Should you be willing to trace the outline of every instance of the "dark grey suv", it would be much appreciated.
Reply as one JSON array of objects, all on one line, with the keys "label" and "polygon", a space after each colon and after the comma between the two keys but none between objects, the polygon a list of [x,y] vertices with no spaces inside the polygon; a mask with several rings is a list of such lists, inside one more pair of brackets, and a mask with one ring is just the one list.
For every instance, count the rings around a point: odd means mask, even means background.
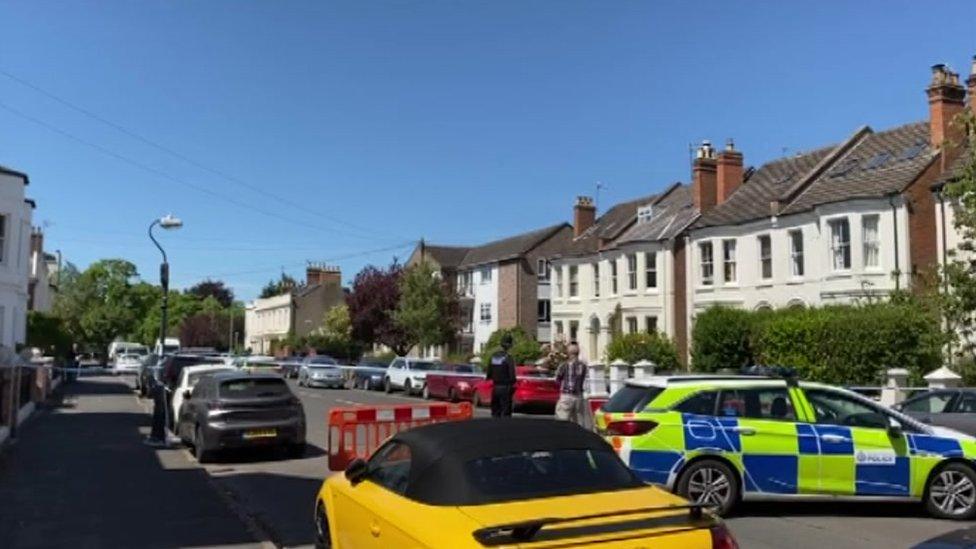
[{"label": "dark grey suv", "polygon": [[262,447],[278,447],[284,449],[290,457],[300,457],[305,453],[306,430],[305,414],[300,400],[293,395],[283,378],[275,374],[238,372],[221,372],[201,378],[190,394],[186,395],[176,427],[176,433],[184,442],[193,447],[196,457],[201,463],[210,461],[217,450]]}]

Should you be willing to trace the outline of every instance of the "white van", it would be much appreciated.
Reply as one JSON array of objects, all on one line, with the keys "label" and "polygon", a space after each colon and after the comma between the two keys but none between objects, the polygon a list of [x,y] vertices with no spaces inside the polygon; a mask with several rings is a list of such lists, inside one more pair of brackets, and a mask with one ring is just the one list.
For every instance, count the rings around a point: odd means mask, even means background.
[{"label": "white van", "polygon": [[119,355],[125,354],[136,355],[143,358],[149,354],[149,348],[139,343],[133,342],[115,341],[110,344],[108,351],[108,362],[113,363]]},{"label": "white van", "polygon": [[180,351],[181,347],[180,339],[173,337],[167,337],[161,346],[159,338],[156,341],[156,354],[161,356],[164,355],[174,354]]}]

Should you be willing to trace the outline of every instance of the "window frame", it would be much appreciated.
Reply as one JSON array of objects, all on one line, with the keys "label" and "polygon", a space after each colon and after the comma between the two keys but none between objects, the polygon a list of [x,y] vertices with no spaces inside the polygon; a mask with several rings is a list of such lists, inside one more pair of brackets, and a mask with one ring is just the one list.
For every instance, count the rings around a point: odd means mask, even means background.
[{"label": "window frame", "polygon": [[555,297],[559,298],[563,297],[562,293],[563,289],[562,278],[562,268],[559,266],[554,266],[551,273],[552,281],[554,285],[554,291]]},{"label": "window frame", "polygon": [[480,274],[479,276],[480,280],[480,284],[485,285],[492,283],[493,279],[492,267],[484,267],[480,269]]},{"label": "window frame", "polygon": [[815,388],[802,388],[803,394],[814,414],[812,419],[814,424],[833,425],[854,428],[877,429],[887,429],[885,427],[854,425],[846,425],[822,422],[817,415],[816,407],[810,397],[810,393],[822,393],[857,402],[862,405],[889,419],[895,419],[900,423],[904,431],[914,433],[925,433],[924,427],[920,429],[921,423],[907,415],[886,409],[864,397],[849,394],[826,388],[817,387]]},{"label": "window frame", "polygon": [[644,315],[644,328],[645,332],[649,334],[653,333],[657,333],[658,329],[658,317],[654,315]]},{"label": "window frame", "polygon": [[[714,286],[714,251],[712,241],[703,241],[698,243],[699,263],[699,281],[702,286]],[[708,250],[707,261],[705,252],[706,248]]]},{"label": "window frame", "polygon": [[[849,217],[833,217],[827,221],[829,232],[828,239],[830,266],[831,272],[849,272],[852,266],[850,222]],[[842,241],[835,244],[835,236],[839,227],[843,227],[846,232],[846,241]],[[842,259],[844,264],[842,267],[838,267],[838,258]]]},{"label": "window frame", "polygon": [[680,410],[682,409],[680,408],[690,401],[697,398],[702,395],[711,394],[713,399],[712,404],[712,410],[710,414],[693,414],[696,415],[701,415],[711,417],[718,417],[718,406],[721,389],[715,388],[717,389],[706,389],[690,394],[674,404],[670,408],[669,410],[684,413],[693,413]]},{"label": "window frame", "polygon": [[[793,278],[801,278],[805,276],[805,245],[803,231],[798,228],[789,230],[787,234],[790,242],[790,273]],[[799,242],[799,248],[796,247]]]},{"label": "window frame", "polygon": [[569,298],[574,298],[579,297],[579,287],[578,283],[579,275],[579,270],[578,265],[569,265],[568,280]]},{"label": "window frame", "polygon": [[772,239],[770,233],[757,235],[757,241],[758,251],[757,256],[759,259],[759,278],[765,281],[772,280],[774,275],[773,263]]},{"label": "window frame", "polygon": [[637,290],[638,283],[637,268],[637,253],[626,254],[628,287],[628,291],[632,292]]},{"label": "window frame", "polygon": [[610,265],[611,283],[611,293],[610,295],[614,296],[618,295],[618,270],[617,261],[614,259],[609,260]]},{"label": "window frame", "polygon": [[538,282],[544,283],[548,283],[550,279],[550,266],[548,260],[544,258],[537,258],[537,278]]},{"label": "window frame", "polygon": [[[861,216],[861,234],[862,256],[862,265],[865,270],[881,270],[881,249],[880,226],[880,214],[866,214]],[[874,240],[869,242],[867,238],[867,229],[869,221],[873,222]],[[875,264],[868,265],[869,248],[873,248]]]},{"label": "window frame", "polygon": [[592,263],[591,267],[591,271],[593,278],[593,296],[598,298],[600,295],[601,286],[600,281],[600,274],[599,261]]},{"label": "window frame", "polygon": [[639,328],[638,317],[636,316],[626,316],[627,333],[630,334],[638,333]]},{"label": "window frame", "polygon": [[[735,284],[738,282],[737,273],[737,239],[722,239],[723,265],[723,284]],[[729,276],[730,270],[731,266],[731,277]]]},{"label": "window frame", "polygon": [[479,303],[479,319],[481,323],[492,323],[492,318],[491,303],[487,302]]},{"label": "window frame", "polygon": [[645,263],[645,288],[648,290],[653,290],[658,288],[657,265],[657,252],[655,251],[644,253]]},{"label": "window frame", "polygon": [[547,323],[551,322],[551,301],[548,299],[537,299],[537,322],[542,323]]}]

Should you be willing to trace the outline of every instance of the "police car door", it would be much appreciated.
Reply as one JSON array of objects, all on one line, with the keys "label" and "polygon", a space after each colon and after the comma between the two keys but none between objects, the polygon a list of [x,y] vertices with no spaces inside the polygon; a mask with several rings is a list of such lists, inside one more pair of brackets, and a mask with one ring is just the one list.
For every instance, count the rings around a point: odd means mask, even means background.
[{"label": "police car door", "polygon": [[908,496],[910,487],[910,462],[906,435],[889,430],[889,415],[880,407],[866,400],[839,391],[817,388],[803,391],[816,416],[812,429],[819,456],[820,474],[819,491],[823,493],[847,495]]},{"label": "police car door", "polygon": [[719,401],[718,414],[725,418],[736,417],[736,425],[731,429],[725,429],[733,439],[733,446],[741,447],[741,461],[744,491],[749,493],[782,494],[798,494],[799,463],[796,430],[797,415],[795,405],[785,382],[780,385],[764,385],[722,390]]}]

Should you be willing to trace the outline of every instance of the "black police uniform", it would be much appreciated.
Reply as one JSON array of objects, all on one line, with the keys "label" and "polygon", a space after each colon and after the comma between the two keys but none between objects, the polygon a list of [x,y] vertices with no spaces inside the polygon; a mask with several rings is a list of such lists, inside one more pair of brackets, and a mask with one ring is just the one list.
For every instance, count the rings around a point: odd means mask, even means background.
[{"label": "black police uniform", "polygon": [[512,415],[512,400],[516,378],[516,373],[514,361],[510,355],[503,350],[491,355],[487,370],[486,379],[493,381],[491,405],[491,413],[493,417],[506,417]]}]

